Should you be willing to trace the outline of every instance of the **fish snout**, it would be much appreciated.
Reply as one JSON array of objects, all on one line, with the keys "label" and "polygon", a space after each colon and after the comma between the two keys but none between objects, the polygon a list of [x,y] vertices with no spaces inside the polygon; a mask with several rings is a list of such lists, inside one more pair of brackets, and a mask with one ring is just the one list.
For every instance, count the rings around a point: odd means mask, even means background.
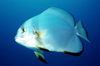
[{"label": "fish snout", "polygon": [[14,39],[16,40],[18,38],[15,37]]},{"label": "fish snout", "polygon": [[16,36],[15,38],[14,38],[16,42],[18,39]]}]

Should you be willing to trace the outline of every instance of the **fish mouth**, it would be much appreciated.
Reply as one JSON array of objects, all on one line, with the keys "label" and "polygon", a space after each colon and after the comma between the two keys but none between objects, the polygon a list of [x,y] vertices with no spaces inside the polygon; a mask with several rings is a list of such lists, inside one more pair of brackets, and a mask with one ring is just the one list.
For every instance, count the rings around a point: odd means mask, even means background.
[{"label": "fish mouth", "polygon": [[17,38],[16,37],[14,38],[17,43]]},{"label": "fish mouth", "polygon": [[20,38],[14,38],[17,43],[20,44],[25,44],[26,42],[24,39]]},{"label": "fish mouth", "polygon": [[20,42],[24,40],[21,38],[15,38],[17,37],[14,38],[16,42]]},{"label": "fish mouth", "polygon": [[25,38],[16,37],[14,38],[17,43],[25,44],[33,38],[34,37],[29,38],[31,39]]},{"label": "fish mouth", "polygon": [[21,38],[17,37],[18,38],[14,38],[17,43],[26,47],[31,48],[32,46],[32,48],[36,46],[36,42],[35,39],[30,38],[30,39],[25,38]]}]

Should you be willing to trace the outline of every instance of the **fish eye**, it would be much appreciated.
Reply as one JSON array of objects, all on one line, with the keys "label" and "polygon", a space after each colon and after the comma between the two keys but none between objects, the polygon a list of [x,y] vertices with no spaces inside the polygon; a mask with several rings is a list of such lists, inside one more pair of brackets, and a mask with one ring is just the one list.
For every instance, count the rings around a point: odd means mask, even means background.
[{"label": "fish eye", "polygon": [[22,33],[26,32],[25,31],[24,27],[20,28],[22,29]]}]

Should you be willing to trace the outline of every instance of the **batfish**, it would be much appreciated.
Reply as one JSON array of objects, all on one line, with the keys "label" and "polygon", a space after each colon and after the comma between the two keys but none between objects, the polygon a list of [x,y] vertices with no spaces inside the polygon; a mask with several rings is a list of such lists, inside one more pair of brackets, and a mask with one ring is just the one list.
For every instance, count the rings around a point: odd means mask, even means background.
[{"label": "batfish", "polygon": [[78,38],[80,37],[84,39],[89,42],[90,42],[88,38],[86,30],[83,25],[81,19],[76,25],[75,27],[75,20],[72,14],[67,11],[64,10],[59,8],[53,7],[51,7],[49,8],[41,13],[41,14],[35,16],[29,19],[22,24],[18,30],[16,35],[15,37],[15,41],[21,45],[26,47],[34,51],[34,52],[38,59],[40,59],[42,62],[47,63],[45,60],[43,53],[44,51],[51,52],[60,52],[69,54],[74,55],[76,56],[81,54],[82,53],[84,48],[83,49],[83,45],[80,39]]}]

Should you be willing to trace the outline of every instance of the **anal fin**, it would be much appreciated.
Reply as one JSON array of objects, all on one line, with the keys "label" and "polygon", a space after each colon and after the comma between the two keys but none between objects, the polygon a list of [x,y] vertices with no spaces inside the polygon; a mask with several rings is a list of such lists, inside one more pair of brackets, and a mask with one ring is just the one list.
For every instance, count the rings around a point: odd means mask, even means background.
[{"label": "anal fin", "polygon": [[45,60],[45,59],[42,52],[38,51],[34,51],[34,52],[38,59],[47,64],[48,64]]},{"label": "anal fin", "polygon": [[79,53],[74,53],[66,51],[61,51],[62,53],[69,54],[74,56],[78,56],[82,54],[83,51],[77,52]]}]

